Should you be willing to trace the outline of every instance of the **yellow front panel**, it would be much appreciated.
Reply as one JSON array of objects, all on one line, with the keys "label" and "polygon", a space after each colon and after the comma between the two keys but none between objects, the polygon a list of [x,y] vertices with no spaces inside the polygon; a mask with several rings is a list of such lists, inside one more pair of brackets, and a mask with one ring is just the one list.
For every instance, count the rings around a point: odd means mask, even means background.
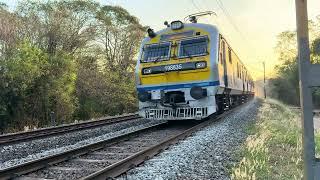
[{"label": "yellow front panel", "polygon": [[[149,85],[168,84],[181,83],[185,82],[198,81],[205,81],[210,79],[210,55],[188,58],[172,58],[174,55],[178,56],[178,46],[171,48],[171,57],[169,60],[159,62],[141,63],[140,66],[140,79],[141,85]],[[182,63],[191,62],[198,62],[201,61],[206,61],[207,65],[207,68],[198,70],[176,71],[150,75],[142,75],[141,71],[143,68],[148,67],[166,65]],[[201,37],[205,35],[209,37],[209,33],[198,28],[190,27],[188,28],[184,28],[181,30],[169,31],[164,34],[170,34],[187,31],[193,30],[195,32],[200,32]],[[154,44],[160,42],[160,37],[162,34],[158,34],[156,37],[151,39],[147,44]],[[176,39],[170,39],[170,43],[174,44],[185,38],[181,37],[177,37]],[[210,48],[210,43],[208,44],[208,53]],[[193,37],[199,37],[194,35]],[[191,36],[187,38],[192,38]]]}]

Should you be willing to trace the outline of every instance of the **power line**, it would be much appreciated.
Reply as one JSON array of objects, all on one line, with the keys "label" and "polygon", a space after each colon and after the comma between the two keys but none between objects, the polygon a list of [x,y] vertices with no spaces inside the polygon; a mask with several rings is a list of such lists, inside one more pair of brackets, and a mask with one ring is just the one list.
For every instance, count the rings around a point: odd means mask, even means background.
[{"label": "power line", "polygon": [[233,19],[229,12],[224,5],[221,0],[216,0],[217,3],[219,7],[222,11],[224,15],[225,15],[229,22],[238,33],[241,37],[244,41],[245,40],[250,47],[251,49],[255,49],[256,48],[252,46],[252,45],[248,39],[242,32],[238,27],[236,23]]},{"label": "power line", "polygon": [[227,18],[229,22],[233,27],[241,36],[243,39],[247,41],[247,39],[244,35],[240,30],[233,19],[230,14],[227,10],[224,5],[220,0],[216,0],[217,3],[220,8],[223,12],[224,14]]},{"label": "power line", "polygon": [[[210,17],[213,22],[215,24],[219,27],[220,26],[217,18],[214,18],[214,16],[209,16],[207,21],[206,21],[209,25],[210,23]],[[205,5],[203,6],[209,8],[209,11],[210,10],[214,12],[215,12],[217,11],[213,8],[210,8],[210,6],[206,1],[207,0],[201,0],[203,5]],[[215,14],[215,17],[217,17],[217,14]],[[208,10],[208,9],[204,8],[204,9]]]},{"label": "power line", "polygon": [[[198,11],[199,12],[201,12],[201,8],[199,8],[199,6],[193,1],[195,0],[190,0],[192,4]],[[205,18],[205,22],[209,24],[208,20],[206,19]]]},{"label": "power line", "polygon": [[[229,22],[238,33],[240,34],[241,38],[247,41],[247,39],[242,32],[241,32],[236,23],[233,19],[228,11],[224,5],[221,0],[216,0],[217,3],[219,7],[223,12],[224,14],[227,18]],[[265,72],[263,70],[256,67],[251,66],[246,63],[245,63],[250,69],[257,73],[261,73]],[[200,9],[198,5],[193,1],[195,0],[190,0],[193,6],[199,11],[200,11]],[[209,6],[205,0],[202,0],[203,4],[205,4],[208,8]],[[218,24],[219,24],[218,21],[214,21]],[[206,22],[208,23],[207,19]]]},{"label": "power line", "polygon": [[201,12],[200,8],[195,4],[194,0],[191,0],[191,1],[193,5],[198,11],[199,12]]},{"label": "power line", "polygon": [[208,7],[210,7],[208,3],[204,0],[202,0],[203,4]]}]

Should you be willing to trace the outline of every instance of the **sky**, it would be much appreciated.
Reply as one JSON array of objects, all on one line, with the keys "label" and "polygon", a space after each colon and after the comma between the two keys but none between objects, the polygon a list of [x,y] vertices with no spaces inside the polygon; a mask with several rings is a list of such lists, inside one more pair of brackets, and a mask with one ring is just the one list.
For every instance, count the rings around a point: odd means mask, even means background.
[{"label": "sky", "polygon": [[[95,0],[102,4],[117,5],[127,9],[130,13],[138,18],[143,25],[147,25],[151,27],[156,31],[165,28],[164,21],[170,22],[176,20],[183,20],[187,15],[203,11],[213,11],[218,15],[201,18],[197,22],[214,24],[218,26],[224,36],[240,58],[244,62],[255,79],[261,79],[263,76],[263,69],[262,62],[266,61],[266,70],[267,78],[274,76],[274,66],[279,63],[277,60],[277,55],[275,51],[275,47],[277,40],[277,35],[284,31],[296,29],[295,10],[295,0],[160,0]],[[308,0],[309,19],[313,19],[320,14],[319,0]],[[10,9],[14,9],[19,0],[0,0],[0,2],[4,2],[9,5]],[[222,5],[218,6],[220,1]]]}]

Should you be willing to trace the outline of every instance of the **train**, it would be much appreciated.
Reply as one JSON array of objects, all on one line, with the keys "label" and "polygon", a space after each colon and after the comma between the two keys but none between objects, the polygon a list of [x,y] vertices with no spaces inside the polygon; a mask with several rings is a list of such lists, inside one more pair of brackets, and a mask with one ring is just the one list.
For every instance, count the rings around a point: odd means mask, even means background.
[{"label": "train", "polygon": [[254,96],[254,82],[249,72],[231,47],[228,42],[215,25],[195,22],[185,23],[179,20],[169,23],[165,22],[166,28],[156,32],[150,28],[147,31],[148,35],[142,40],[135,70],[136,86],[139,103],[139,115],[147,119],[158,120],[202,120],[214,114],[218,114],[247,101]]}]

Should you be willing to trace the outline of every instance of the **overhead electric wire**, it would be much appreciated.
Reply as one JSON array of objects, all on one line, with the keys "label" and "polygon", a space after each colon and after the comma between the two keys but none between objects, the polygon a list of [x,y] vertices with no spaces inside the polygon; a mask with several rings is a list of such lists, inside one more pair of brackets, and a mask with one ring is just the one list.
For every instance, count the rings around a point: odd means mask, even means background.
[{"label": "overhead electric wire", "polygon": [[[229,12],[226,8],[221,0],[216,0],[217,4],[224,14],[228,20],[229,22],[238,33],[241,37],[244,41],[245,40],[250,47],[251,49],[255,49],[251,44],[247,37],[246,37],[238,27],[236,23],[233,19]],[[248,64],[246,63],[245,63],[246,65]]]},{"label": "overhead electric wire", "polygon": [[191,0],[192,3],[195,8],[200,12],[201,12],[200,8],[198,7],[194,1],[195,0]]},{"label": "overhead electric wire", "polygon": [[216,0],[217,3],[220,8],[224,14],[227,18],[229,22],[233,27],[241,36],[244,40],[248,40],[247,39],[244,35],[240,30],[235,22],[228,11],[225,7],[223,3],[222,4],[221,0]]},{"label": "overhead electric wire", "polygon": [[[192,4],[198,11],[199,12],[201,12],[201,8],[199,8],[199,6],[193,1],[195,0],[190,0]],[[206,19],[205,18],[205,22],[209,24],[208,20]]]},{"label": "overhead electric wire", "polygon": [[[224,15],[225,15],[229,22],[233,27],[237,33],[241,36],[242,39],[248,42],[248,39],[246,37],[238,27],[236,23],[233,19],[231,15],[228,11],[224,5],[221,0],[216,0],[217,4],[222,11]],[[252,66],[247,63],[245,63],[248,68],[249,68],[255,72],[261,73],[263,72],[262,70]],[[197,9],[199,12],[201,11],[199,7],[194,1],[195,0],[190,0],[193,7]],[[208,8],[209,6],[205,0],[202,0],[203,4],[205,4]],[[215,20],[215,23],[219,24],[217,20]],[[250,43],[248,44],[252,47]],[[207,19],[206,22],[208,22]]]}]

